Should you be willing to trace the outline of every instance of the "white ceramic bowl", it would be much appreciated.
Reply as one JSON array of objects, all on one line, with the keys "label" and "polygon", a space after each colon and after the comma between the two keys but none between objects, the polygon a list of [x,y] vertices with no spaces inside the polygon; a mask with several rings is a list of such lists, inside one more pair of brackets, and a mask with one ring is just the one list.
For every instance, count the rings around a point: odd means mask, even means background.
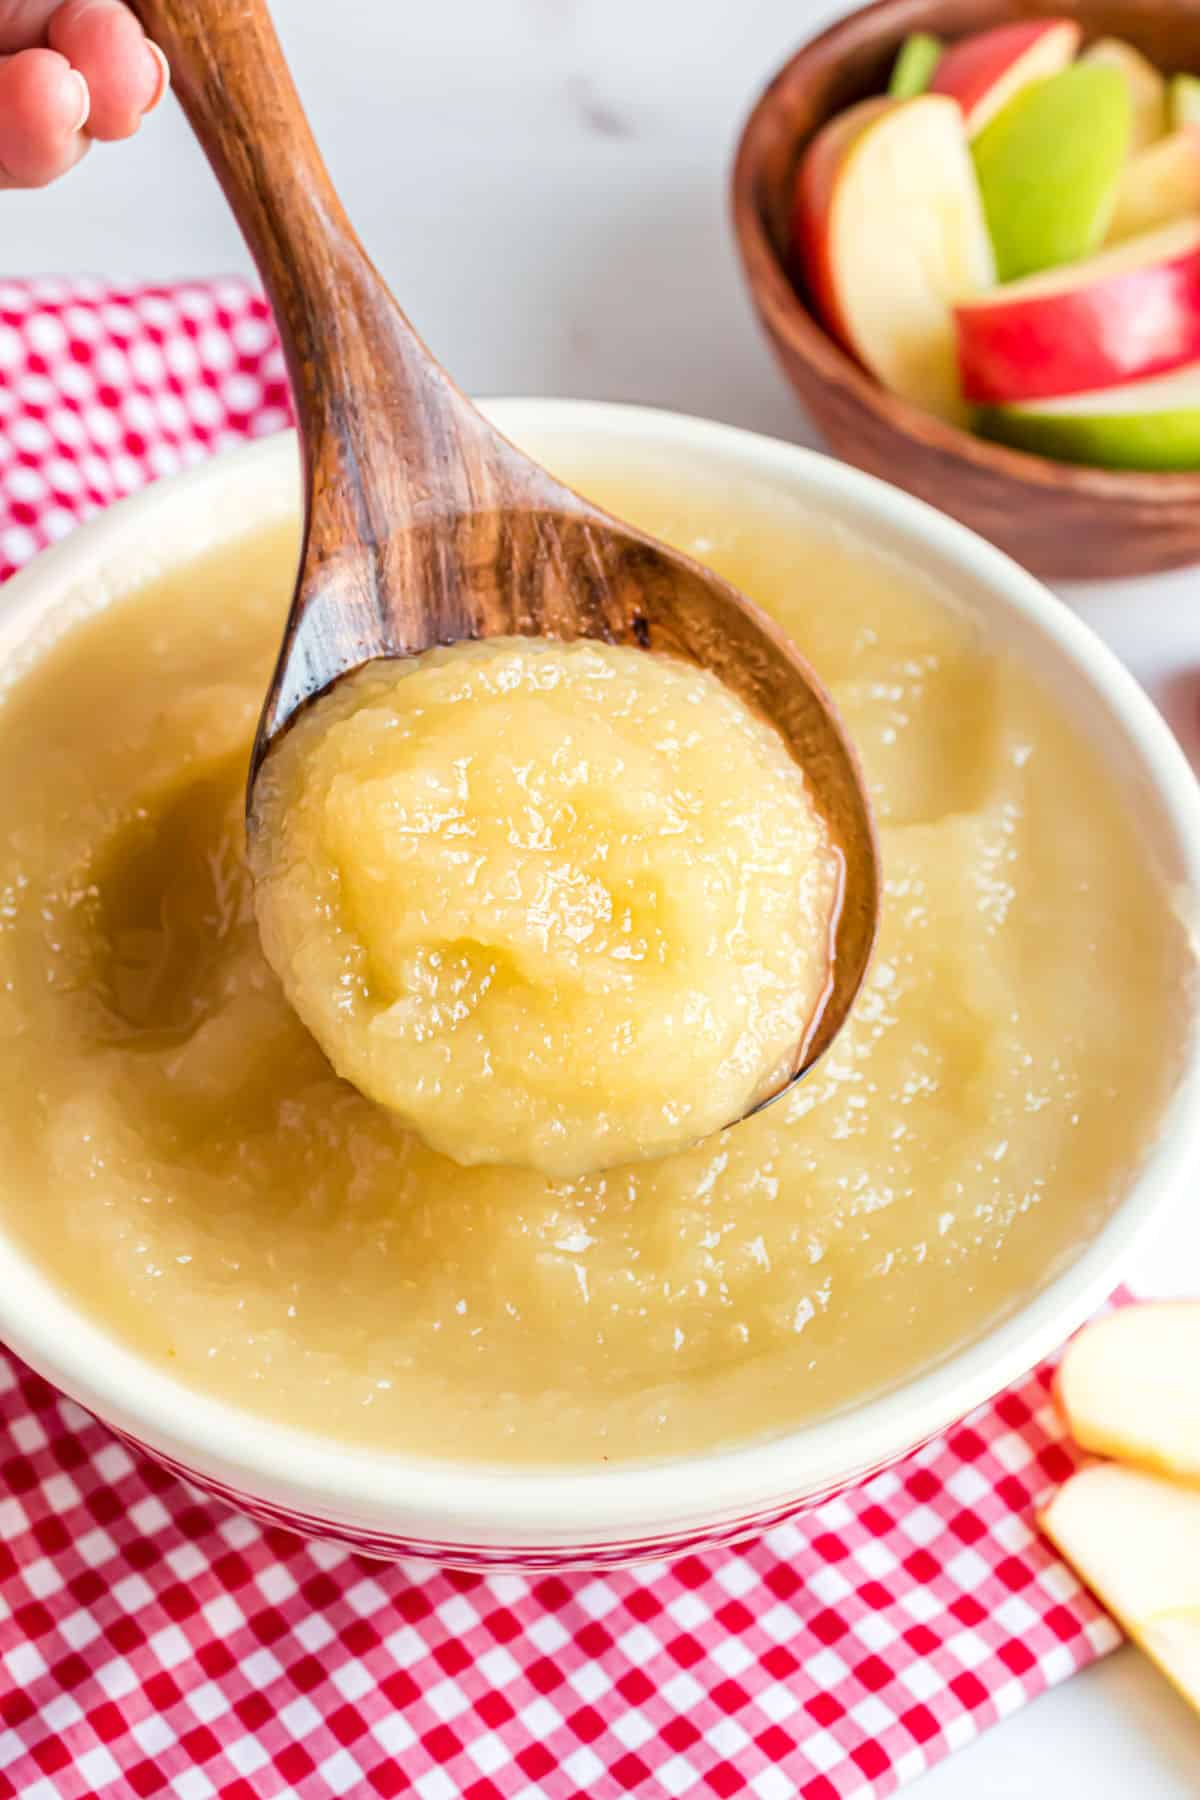
[{"label": "white ceramic bowl", "polygon": [[[831,1493],[917,1446],[1021,1375],[1055,1347],[1114,1286],[1135,1237],[1189,1180],[1200,1157],[1200,1072],[1194,996],[1180,995],[1189,1012],[1189,1047],[1157,1141],[1110,1220],[1078,1257],[1009,1318],[933,1369],[872,1401],[770,1441],[669,1462],[574,1472],[441,1465],[351,1448],[273,1424],[193,1392],[112,1340],[57,1291],[51,1278],[0,1237],[0,1335],[42,1375],[169,1465],[260,1514],[386,1556],[422,1556],[467,1566],[597,1564],[671,1552],[764,1525]],[[899,491],[807,450],[702,421],[626,407],[559,401],[505,401],[487,409],[504,430],[570,479],[581,466],[620,474],[747,486],[844,524],[948,584],[993,635],[1023,657],[1096,743],[1113,780],[1129,795],[1149,858],[1174,883],[1188,917],[1200,916],[1200,799],[1190,771],[1159,715],[1127,672],[1087,628],[1037,582],[973,534]],[[11,667],[31,633],[116,596],[151,573],[237,536],[248,519],[281,519],[296,506],[296,452],[288,436],[232,452],[126,500],[37,559],[0,597],[0,667]]]}]

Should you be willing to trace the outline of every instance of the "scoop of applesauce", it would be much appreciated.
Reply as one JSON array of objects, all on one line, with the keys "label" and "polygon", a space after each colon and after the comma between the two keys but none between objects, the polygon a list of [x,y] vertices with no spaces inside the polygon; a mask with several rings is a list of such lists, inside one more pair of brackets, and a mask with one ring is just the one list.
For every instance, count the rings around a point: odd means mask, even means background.
[{"label": "scoop of applesauce", "polygon": [[253,859],[262,943],[293,1005],[340,1073],[458,1163],[517,1163],[562,1178],[673,1151],[735,1120],[784,1078],[826,989],[842,858],[783,739],[710,672],[620,645],[502,637],[364,667],[304,714],[269,757],[256,785]]}]

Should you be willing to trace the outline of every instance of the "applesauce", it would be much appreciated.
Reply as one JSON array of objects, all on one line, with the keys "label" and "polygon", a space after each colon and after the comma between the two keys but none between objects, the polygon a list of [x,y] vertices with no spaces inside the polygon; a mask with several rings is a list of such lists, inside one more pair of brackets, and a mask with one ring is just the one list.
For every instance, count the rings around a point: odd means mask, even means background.
[{"label": "applesauce", "polygon": [[568,1177],[680,1149],[734,1121],[786,1081],[828,991],[842,864],[828,827],[783,739],[706,669],[615,644],[498,638],[363,667],[300,717],[270,754],[256,782],[252,857],[262,944],[292,1003],[341,1074],[459,1164],[506,1163]]},{"label": "applesauce", "polygon": [[574,1465],[671,1454],[782,1431],[895,1384],[984,1329],[1070,1261],[1107,1215],[1150,1139],[1176,1063],[1168,1029],[1185,954],[1167,899],[1099,759],[1028,676],[922,577],[793,505],[711,487],[683,493],[586,481],[586,467],[567,471],[600,501],[706,560],[780,618],[832,688],[863,757],[881,830],[885,893],[878,953],[849,1025],[813,1073],[770,1109],[679,1154],[574,1180],[448,1161],[337,1075],[287,1002],[261,948],[243,855],[242,800],[248,749],[282,625],[296,545],[291,532],[255,532],[77,623],[22,670],[0,707],[0,1212],[4,1227],[103,1328],[191,1385],[259,1413],[344,1440],[431,1457]]}]

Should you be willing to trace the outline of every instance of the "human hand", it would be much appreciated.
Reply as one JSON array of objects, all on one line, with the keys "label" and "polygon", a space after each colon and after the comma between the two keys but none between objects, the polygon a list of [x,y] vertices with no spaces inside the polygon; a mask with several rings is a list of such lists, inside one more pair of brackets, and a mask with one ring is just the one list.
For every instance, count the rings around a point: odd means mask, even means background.
[{"label": "human hand", "polygon": [[111,141],[130,137],[164,94],[169,78],[166,59],[121,0],[0,0],[0,188],[43,187],[77,164],[94,140]]}]

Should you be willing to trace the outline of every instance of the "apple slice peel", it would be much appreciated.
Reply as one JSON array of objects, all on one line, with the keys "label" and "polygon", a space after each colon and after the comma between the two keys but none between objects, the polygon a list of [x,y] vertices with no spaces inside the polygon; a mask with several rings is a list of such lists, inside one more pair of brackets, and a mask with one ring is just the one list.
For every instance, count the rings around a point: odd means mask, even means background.
[{"label": "apple slice peel", "polygon": [[959,303],[954,310],[964,394],[971,403],[1000,405],[1086,393],[1171,370],[1200,359],[1200,220],[1186,220],[1143,234],[1082,261],[1007,284]]},{"label": "apple slice peel", "polygon": [[974,409],[974,426],[981,436],[1057,461],[1120,470],[1165,473],[1200,469],[1200,361],[1162,375],[1088,393]]}]

